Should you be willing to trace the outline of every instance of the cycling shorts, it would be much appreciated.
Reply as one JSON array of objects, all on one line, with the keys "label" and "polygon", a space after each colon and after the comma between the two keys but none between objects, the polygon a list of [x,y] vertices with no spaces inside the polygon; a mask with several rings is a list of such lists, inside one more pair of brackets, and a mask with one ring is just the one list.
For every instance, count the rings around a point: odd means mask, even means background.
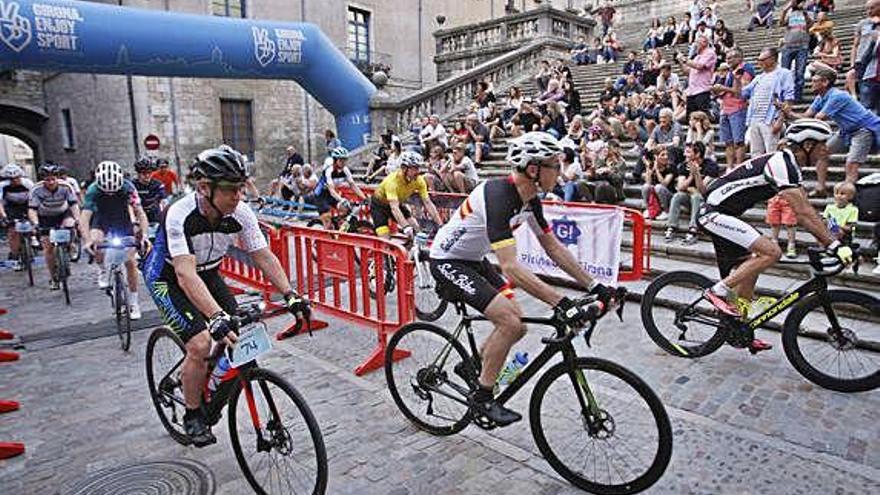
[{"label": "cycling shorts", "polygon": [[337,199],[330,194],[329,190],[325,189],[321,194],[314,195],[309,198],[305,199],[305,202],[309,203],[315,206],[317,210],[321,215],[333,209],[338,203]]},{"label": "cycling shorts", "polygon": [[[153,300],[159,309],[164,321],[181,339],[185,343],[198,334],[207,329],[207,322],[205,317],[190,301],[176,280],[171,281],[161,276],[154,280],[145,279],[145,283]],[[237,307],[236,300],[217,269],[197,273],[206,286],[208,291],[227,314],[235,314]]]},{"label": "cycling shorts", "polygon": [[697,220],[699,226],[710,235],[714,246],[718,266],[722,278],[727,277],[733,269],[747,259],[751,254],[751,246],[761,237],[761,233],[751,225],[736,217],[718,212],[704,206]]},{"label": "cycling shorts", "polygon": [[27,203],[23,205],[9,205],[5,206],[6,216],[7,214],[7,219],[11,221],[10,225],[14,225],[14,220],[28,220],[28,208]]},{"label": "cycling shorts", "polygon": [[[388,226],[390,221],[394,219],[391,208],[389,204],[383,203],[374,197],[371,197],[370,204],[371,219],[377,234],[382,235],[387,234],[389,230]],[[412,216],[411,212],[408,207],[399,203],[399,206],[404,217],[408,219]]]},{"label": "cycling shorts", "polygon": [[431,272],[437,283],[436,289],[441,298],[451,302],[465,302],[472,307],[483,313],[494,298],[500,293],[507,297],[512,299],[514,294],[512,287],[498,272],[486,258],[481,261],[438,259],[430,259],[430,266]]},{"label": "cycling shorts", "polygon": [[[47,216],[38,216],[38,230],[43,231],[47,231],[50,229],[58,229],[63,227],[63,224],[67,218],[73,219],[72,213],[68,210],[64,213],[59,215]],[[68,222],[69,225],[72,222]]]}]

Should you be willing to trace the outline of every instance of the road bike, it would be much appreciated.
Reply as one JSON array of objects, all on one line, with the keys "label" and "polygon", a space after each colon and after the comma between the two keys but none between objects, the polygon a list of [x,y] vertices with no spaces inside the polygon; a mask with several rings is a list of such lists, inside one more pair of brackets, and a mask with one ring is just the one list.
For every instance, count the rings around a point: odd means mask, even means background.
[{"label": "road bike", "polygon": [[[768,328],[771,321],[788,308],[788,313],[781,327],[783,349],[788,360],[801,375],[821,387],[842,392],[858,392],[872,390],[880,386],[880,299],[861,292],[845,289],[829,289],[827,279],[842,272],[845,267],[838,259],[817,248],[809,248],[807,260],[785,260],[780,263],[809,265],[812,278],[784,295],[758,314],[739,319],[721,314],[702,295],[714,282],[702,274],[688,271],[669,272],[655,279],[646,290],[642,299],[641,314],[644,327],[653,341],[665,351],[675,356],[690,358],[706,356],[726,343],[739,349],[749,345],[757,328]],[[855,259],[858,259],[858,247],[854,245]]]},{"label": "road bike", "polygon": [[[583,332],[588,347],[598,318],[602,313],[601,303],[589,296],[577,302],[589,313],[589,324],[584,328],[570,328],[556,316],[549,318],[524,317],[523,323],[551,327],[555,336],[542,338],[544,349],[495,399],[501,404],[507,403],[558,353],[563,358],[541,375],[531,394],[529,409],[530,428],[539,451],[555,471],[578,488],[598,494],[632,494],[652,486],[664,473],[672,454],[672,429],[666,410],[650,386],[627,368],[605,359],[578,356],[572,340]],[[385,359],[385,376],[394,401],[402,413],[419,428],[431,434],[444,436],[458,433],[471,423],[485,429],[498,427],[492,421],[471,411],[467,397],[478,385],[481,362],[472,326],[474,321],[486,321],[485,316],[468,316],[464,302],[452,301],[462,320],[452,332],[430,323],[416,322],[403,326],[388,342]],[[625,289],[617,289],[618,315],[622,318]],[[398,362],[391,358],[401,350],[409,351],[411,356]],[[459,340],[466,334],[468,348]]]},{"label": "road bike", "polygon": [[27,274],[30,287],[34,286],[33,263],[35,254],[34,254],[36,239],[34,236],[34,226],[28,220],[16,220],[14,230],[20,235],[20,262],[23,269]]},{"label": "road bike", "polygon": [[[202,406],[209,424],[213,426],[220,422],[224,408],[227,412],[231,444],[240,468],[251,487],[257,494],[293,493],[302,494],[324,494],[328,480],[328,460],[322,434],[315,418],[305,400],[295,387],[278,374],[259,366],[256,359],[271,348],[261,308],[256,305],[241,308],[235,317],[240,329],[240,340],[232,350],[219,345],[207,361],[208,376],[225,350],[233,366],[222,377],[214,391],[206,384],[202,398]],[[183,426],[184,402],[182,387],[182,367],[186,352],[184,343],[170,327],[164,326],[155,329],[148,339],[146,357],[147,380],[151,397],[162,424],[174,440],[183,445],[192,443]]]},{"label": "road bike", "polygon": [[129,351],[131,341],[131,330],[130,307],[127,274],[125,263],[128,258],[128,250],[140,246],[135,237],[130,236],[112,237],[105,241],[95,245],[96,249],[105,251],[104,256],[104,264],[107,269],[110,285],[104,290],[110,298],[112,307],[115,315],[117,332],[119,337],[122,350]]},{"label": "road bike", "polygon": [[52,245],[54,250],[55,264],[53,277],[59,284],[63,292],[65,303],[69,306],[71,303],[68,283],[68,279],[70,275],[70,245],[72,238],[72,228],[54,228],[48,230],[49,241]]},{"label": "road bike", "polygon": [[448,302],[436,292],[436,282],[430,271],[430,259],[428,247],[430,240],[427,234],[418,233],[408,250],[408,259],[414,263],[414,299],[416,316],[423,321],[434,321],[440,318],[447,310]]}]

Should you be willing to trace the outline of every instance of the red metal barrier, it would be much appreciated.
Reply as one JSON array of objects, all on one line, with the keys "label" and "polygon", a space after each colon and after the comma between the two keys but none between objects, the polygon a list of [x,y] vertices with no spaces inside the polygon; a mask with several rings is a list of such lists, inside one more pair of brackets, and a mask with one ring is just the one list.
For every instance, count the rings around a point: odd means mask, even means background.
[{"label": "red metal barrier", "polygon": [[9,331],[5,329],[0,329],[0,340],[10,340],[14,338],[14,335]]},{"label": "red metal barrier", "polygon": [[[357,376],[383,367],[388,335],[414,318],[413,265],[404,249],[393,242],[374,237],[293,226],[281,228],[292,277],[296,282],[297,290],[311,300],[314,307],[334,316],[377,331],[377,343],[370,355],[355,370]],[[386,257],[396,267],[393,290],[386,294],[384,287]],[[375,267],[373,279],[379,281],[373,297],[370,288],[370,264]],[[410,352],[400,350],[392,358],[398,360],[407,357]],[[391,306],[396,304],[396,312]]]},{"label": "red metal barrier", "polygon": [[8,362],[15,361],[19,360],[19,355],[17,352],[11,351],[0,350],[0,362]]},{"label": "red metal barrier", "polygon": [[[650,271],[651,240],[650,223],[646,223],[641,212],[637,210],[620,206],[594,203],[543,201],[547,205],[556,205],[560,204],[573,208],[612,209],[622,210],[624,214],[624,221],[630,223],[633,238],[631,267],[626,270],[621,269],[618,274],[618,280],[623,282],[640,280],[644,273]],[[463,194],[443,193],[431,192],[430,196],[442,218],[446,220],[454,212],[467,196]],[[349,189],[343,189],[342,194],[348,199],[357,200],[357,196]],[[361,187],[365,194],[370,195],[375,188]],[[369,215],[368,208],[361,210],[363,215]]]}]

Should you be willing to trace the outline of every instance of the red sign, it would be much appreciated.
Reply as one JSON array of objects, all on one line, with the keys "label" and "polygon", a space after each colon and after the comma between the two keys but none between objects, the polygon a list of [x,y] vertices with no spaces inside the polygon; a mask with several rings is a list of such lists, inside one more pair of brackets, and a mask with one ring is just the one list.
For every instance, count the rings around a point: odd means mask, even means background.
[{"label": "red sign", "polygon": [[160,145],[159,137],[153,134],[150,134],[144,138],[144,146],[149,150],[155,150],[159,149]]}]

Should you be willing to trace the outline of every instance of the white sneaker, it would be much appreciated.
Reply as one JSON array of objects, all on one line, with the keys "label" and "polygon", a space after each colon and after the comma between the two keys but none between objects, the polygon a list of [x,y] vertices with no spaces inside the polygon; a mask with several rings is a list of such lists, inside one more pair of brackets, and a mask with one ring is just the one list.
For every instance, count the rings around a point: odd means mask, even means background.
[{"label": "white sneaker", "polygon": [[663,221],[668,219],[668,215],[669,216],[667,212],[662,212],[654,219],[658,221]]},{"label": "white sneaker", "polygon": [[135,301],[129,301],[130,315],[130,320],[139,320],[142,315],[139,306],[139,302]]},{"label": "white sneaker", "polygon": [[109,279],[109,275],[107,270],[102,268],[99,272],[97,281],[99,289],[104,289],[108,288],[110,284]]}]

